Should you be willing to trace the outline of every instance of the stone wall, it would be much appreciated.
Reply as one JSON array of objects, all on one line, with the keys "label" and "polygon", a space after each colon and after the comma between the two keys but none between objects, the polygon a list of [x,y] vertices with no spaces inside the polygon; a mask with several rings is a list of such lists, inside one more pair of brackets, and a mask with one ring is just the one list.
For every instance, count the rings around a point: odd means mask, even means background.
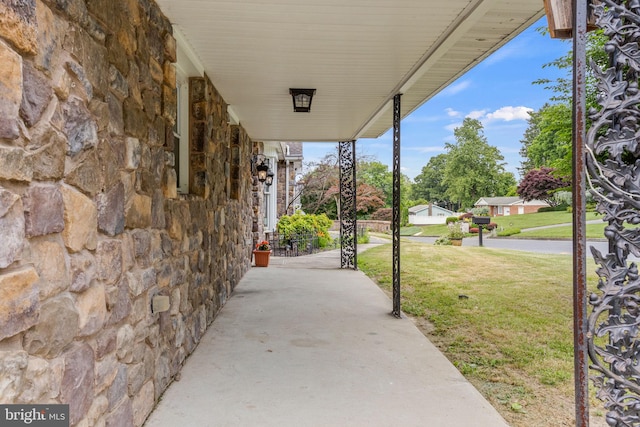
[{"label": "stone wall", "polygon": [[[257,177],[257,172],[252,179],[252,204],[253,208],[252,217],[252,250],[257,243],[265,239],[264,226],[264,214],[263,210],[264,200],[264,184],[260,183]],[[252,156],[256,156],[264,152],[264,143],[260,142],[254,142],[252,149]]]},{"label": "stone wall", "polygon": [[[192,195],[177,195],[173,165],[173,127],[176,111],[175,73],[176,45],[170,24],[152,0],[1,0],[0,5],[0,265],[0,403],[69,403],[71,426],[114,426],[141,425],[236,285],[250,266],[250,244],[252,236],[252,185],[249,160],[253,145],[242,128],[228,125],[225,103],[205,75],[192,86],[192,108],[198,107],[193,122],[200,132],[192,153]],[[152,314],[151,301],[156,294],[170,297],[170,310]]]}]

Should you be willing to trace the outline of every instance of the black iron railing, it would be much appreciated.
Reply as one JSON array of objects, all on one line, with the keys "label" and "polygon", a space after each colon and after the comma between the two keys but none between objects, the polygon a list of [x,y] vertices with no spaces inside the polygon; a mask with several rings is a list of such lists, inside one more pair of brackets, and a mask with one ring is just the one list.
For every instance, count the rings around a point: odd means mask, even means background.
[{"label": "black iron railing", "polygon": [[274,232],[272,233],[267,233],[267,239],[272,249],[274,256],[296,256],[312,254],[319,250],[319,240],[317,235],[313,233],[286,235]]}]

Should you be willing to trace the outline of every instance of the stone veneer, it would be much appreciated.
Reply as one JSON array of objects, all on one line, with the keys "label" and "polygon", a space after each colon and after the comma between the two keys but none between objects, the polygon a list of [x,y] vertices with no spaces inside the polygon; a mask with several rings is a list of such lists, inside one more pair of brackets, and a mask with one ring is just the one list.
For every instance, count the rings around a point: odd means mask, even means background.
[{"label": "stone veneer", "polygon": [[[250,265],[254,197],[249,160],[254,146],[241,127],[228,125],[226,105],[206,76],[191,83],[192,123],[198,133],[192,143],[191,195],[177,195],[173,156],[173,127],[176,111],[175,71],[176,47],[171,25],[152,0],[1,0],[0,5],[0,265],[0,403],[69,403],[71,426],[141,426],[157,400],[176,375],[231,292]],[[151,299],[157,295],[170,296],[170,310],[152,314]]]}]

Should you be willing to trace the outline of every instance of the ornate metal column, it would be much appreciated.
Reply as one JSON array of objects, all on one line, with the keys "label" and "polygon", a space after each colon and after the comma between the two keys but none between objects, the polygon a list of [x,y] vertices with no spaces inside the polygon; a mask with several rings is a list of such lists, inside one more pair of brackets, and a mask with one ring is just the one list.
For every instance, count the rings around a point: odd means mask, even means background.
[{"label": "ornate metal column", "polygon": [[400,204],[400,132],[401,110],[401,94],[394,95],[393,116],[393,195],[392,218],[392,240],[393,250],[392,257],[393,305],[392,313],[396,318],[401,318],[400,271],[400,223],[401,219]]},{"label": "ornate metal column", "polygon": [[592,308],[588,321],[588,348],[594,374],[592,379],[597,389],[597,397],[605,402],[607,424],[611,426],[636,426],[640,424],[640,275],[635,261],[628,262],[628,255],[640,256],[640,114],[640,92],[637,85],[640,74],[640,52],[637,47],[640,37],[640,1],[601,0],[594,7],[597,23],[609,40],[604,46],[610,61],[607,69],[602,70],[592,64],[593,71],[598,83],[598,110],[590,112],[591,125],[586,138],[586,162],[593,194],[597,202],[597,209],[608,223],[605,229],[605,236],[609,241],[609,253],[603,254],[592,248],[592,252],[598,267],[598,290],[588,297]]},{"label": "ornate metal column", "polygon": [[346,268],[357,269],[357,230],[356,207],[356,169],[355,140],[339,142],[340,195],[340,203],[339,212],[341,244],[341,268]]}]

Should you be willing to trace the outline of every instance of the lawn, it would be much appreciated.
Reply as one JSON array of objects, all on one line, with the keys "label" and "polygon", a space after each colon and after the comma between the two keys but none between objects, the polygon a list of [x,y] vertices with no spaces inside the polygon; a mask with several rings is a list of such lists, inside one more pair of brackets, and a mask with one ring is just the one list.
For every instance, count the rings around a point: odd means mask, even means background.
[{"label": "lawn", "polygon": [[[516,235],[518,238],[538,238],[561,239],[567,239],[572,237],[572,226],[563,226],[561,227],[556,227],[545,229],[541,229],[529,231],[524,231]],[[604,229],[607,224],[603,222],[598,224],[586,224],[586,235],[587,239],[593,239],[604,238]]]},{"label": "lawn", "polygon": [[[510,230],[514,229],[519,230],[557,224],[569,224],[573,221],[571,212],[562,211],[560,212],[548,212],[506,216],[507,217],[494,217],[490,220],[498,224],[498,230]],[[571,227],[567,227],[560,230],[553,228],[535,231],[535,235],[527,233],[526,236],[540,238],[571,238]],[[440,236],[448,233],[448,228],[443,224],[439,225],[434,225],[422,226],[422,236]],[[588,227],[588,238],[594,238],[603,237],[602,228],[592,227]],[[593,212],[588,212],[585,219],[590,220],[599,219],[603,217]],[[521,237],[525,237],[524,233],[515,235]],[[589,231],[592,231],[590,236]]]},{"label": "lawn", "polygon": [[[438,246],[403,242],[401,249],[402,310],[415,318],[416,322],[430,339],[499,411],[513,427],[573,425],[574,410],[573,403],[572,271],[572,257],[565,255],[552,255],[469,247]],[[359,267],[389,293],[391,285],[391,244],[369,249],[357,257]],[[593,272],[589,278],[590,284],[598,281]],[[595,265],[590,260],[589,271],[595,271]],[[602,403],[594,402],[593,408],[602,408]],[[594,416],[603,419],[600,412]]]}]

